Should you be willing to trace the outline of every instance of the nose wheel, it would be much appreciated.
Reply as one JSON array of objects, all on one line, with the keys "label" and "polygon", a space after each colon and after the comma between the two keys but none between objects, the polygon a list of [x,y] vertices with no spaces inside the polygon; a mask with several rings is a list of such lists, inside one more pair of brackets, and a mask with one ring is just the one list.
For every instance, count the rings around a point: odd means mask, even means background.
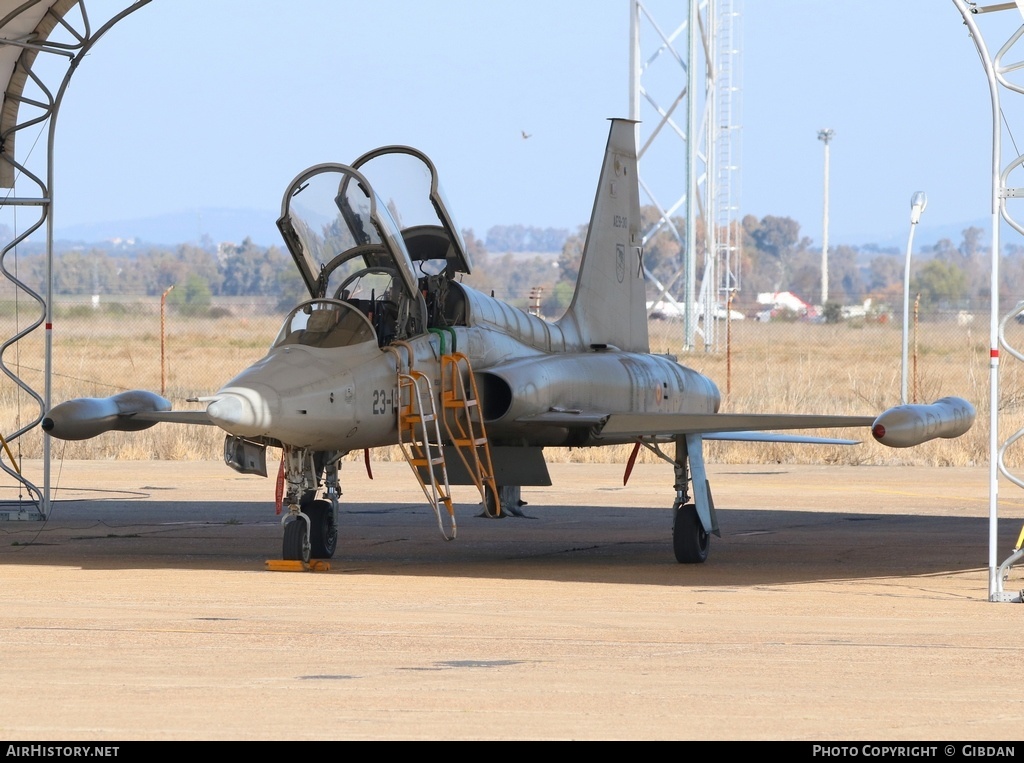
[{"label": "nose wheel", "polygon": [[310,521],[310,551],[312,558],[321,559],[327,559],[332,558],[337,548],[338,536],[338,529],[335,523],[331,503],[326,500],[313,500],[307,504],[303,501],[302,512],[308,516]]},{"label": "nose wheel", "polygon": [[301,511],[285,524],[282,546],[282,559],[307,562],[311,559],[327,559],[332,558],[337,548],[338,534],[331,503],[325,500],[313,500],[304,498],[301,504]]},{"label": "nose wheel", "polygon": [[284,525],[284,530],[282,546],[282,558],[287,561],[300,561],[308,563],[311,557],[309,525],[308,517],[300,513]]}]

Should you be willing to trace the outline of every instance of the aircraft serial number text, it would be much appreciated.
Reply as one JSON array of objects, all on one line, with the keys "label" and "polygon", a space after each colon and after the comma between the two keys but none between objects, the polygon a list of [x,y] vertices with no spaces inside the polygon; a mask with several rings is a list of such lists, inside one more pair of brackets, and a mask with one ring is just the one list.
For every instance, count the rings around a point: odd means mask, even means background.
[{"label": "aircraft serial number text", "polygon": [[383,415],[394,414],[397,406],[396,404],[397,390],[394,389],[388,390],[383,389],[373,390],[372,403],[372,415]]}]

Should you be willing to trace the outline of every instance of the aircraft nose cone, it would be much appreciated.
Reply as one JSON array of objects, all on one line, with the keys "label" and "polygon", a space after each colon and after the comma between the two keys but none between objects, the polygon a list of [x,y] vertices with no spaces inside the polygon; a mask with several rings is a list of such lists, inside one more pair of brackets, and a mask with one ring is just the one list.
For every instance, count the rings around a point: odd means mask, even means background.
[{"label": "aircraft nose cone", "polygon": [[207,405],[207,413],[215,424],[229,432],[241,435],[260,435],[270,424],[272,406],[266,395],[251,389],[222,391]]},{"label": "aircraft nose cone", "polygon": [[246,400],[235,395],[225,395],[207,405],[207,413],[219,424],[253,424],[255,419],[252,407]]}]

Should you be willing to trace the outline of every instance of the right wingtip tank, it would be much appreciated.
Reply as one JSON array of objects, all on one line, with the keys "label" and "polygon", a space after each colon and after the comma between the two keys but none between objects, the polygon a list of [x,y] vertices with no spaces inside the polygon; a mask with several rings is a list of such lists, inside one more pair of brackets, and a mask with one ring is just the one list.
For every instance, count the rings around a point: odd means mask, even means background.
[{"label": "right wingtip tank", "polygon": [[131,390],[105,398],[79,398],[64,402],[51,409],[41,423],[41,428],[53,437],[65,440],[80,440],[92,438],[109,431],[139,431],[153,426],[156,422],[133,418],[133,414],[142,412],[167,411],[171,409],[170,401],[154,393],[143,390]]},{"label": "right wingtip tank", "polygon": [[973,425],[976,415],[974,406],[964,398],[950,396],[942,398],[929,405],[913,404],[892,407],[877,417],[872,426],[872,434],[877,441],[889,447],[901,448],[915,446],[935,438],[954,438],[965,434]]}]

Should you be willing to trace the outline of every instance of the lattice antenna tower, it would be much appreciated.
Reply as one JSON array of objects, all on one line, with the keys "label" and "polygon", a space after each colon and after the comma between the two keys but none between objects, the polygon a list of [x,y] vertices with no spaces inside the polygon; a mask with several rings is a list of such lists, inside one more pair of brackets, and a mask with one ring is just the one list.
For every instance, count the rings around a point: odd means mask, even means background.
[{"label": "lattice antenna tower", "polygon": [[[683,316],[683,349],[694,349],[701,341],[706,351],[717,347],[717,322],[729,295],[740,288],[740,239],[738,231],[740,46],[738,42],[740,0],[690,0],[685,4],[666,0],[631,0],[630,116],[640,122],[639,133],[641,204],[655,207],[658,217],[644,232],[645,243],[663,232],[675,237],[682,250],[678,270],[665,282],[648,273],[653,288],[652,301],[669,301]],[[714,255],[706,257],[698,288],[697,265],[699,248]],[[681,216],[686,220],[682,230],[674,221]],[[698,246],[698,219],[704,224]],[[672,18],[673,27],[663,23]]]}]

